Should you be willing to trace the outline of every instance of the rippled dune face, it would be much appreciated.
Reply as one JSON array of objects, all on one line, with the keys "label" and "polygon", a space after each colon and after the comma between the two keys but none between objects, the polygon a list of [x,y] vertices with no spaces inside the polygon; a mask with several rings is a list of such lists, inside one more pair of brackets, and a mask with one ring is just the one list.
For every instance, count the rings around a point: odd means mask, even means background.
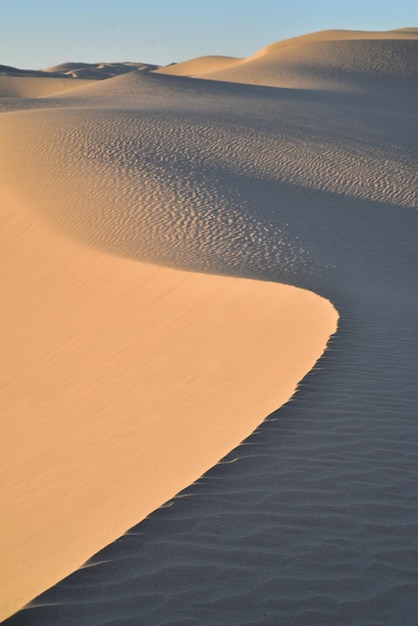
[{"label": "rippled dune face", "polygon": [[[136,72],[80,91],[64,108],[8,114],[22,131],[17,136],[3,124],[3,143],[9,146],[7,164],[11,177],[20,176],[17,187],[38,210],[65,233],[119,255],[192,269],[279,279],[300,286],[314,285],[319,274],[353,274],[357,263],[368,264],[370,243],[379,234],[367,211],[389,215],[393,206],[414,207],[414,192],[410,182],[416,174],[409,158],[409,146],[393,149],[392,135],[403,130],[404,119],[398,120],[389,113],[371,113],[324,103],[320,105],[302,96],[251,92],[244,86],[219,98],[217,84],[166,77],[143,76]],[[328,252],[322,244],[324,213],[337,246]],[[348,263],[345,252],[355,241],[361,252]],[[352,214],[358,215],[364,226],[352,228]],[[50,189],[49,199],[45,201],[45,186]]]},{"label": "rippled dune face", "polygon": [[[209,271],[215,268],[219,271],[236,273],[247,264],[257,267],[278,265],[284,270],[303,261],[299,254],[300,246],[287,235],[285,224],[254,213],[242,190],[247,169],[251,175],[252,149],[262,146],[263,137],[256,137],[255,146],[246,145],[246,127],[232,128],[215,117],[202,123],[183,115],[130,110],[106,110],[87,109],[65,112],[31,113],[18,122],[24,125],[25,148],[17,156],[18,167],[25,169],[24,179],[39,210],[64,232],[123,256]],[[31,167],[31,159],[35,152],[42,165],[42,179]],[[52,202],[45,201],[44,186],[50,186]],[[259,168],[263,170],[265,156],[260,154]]]}]

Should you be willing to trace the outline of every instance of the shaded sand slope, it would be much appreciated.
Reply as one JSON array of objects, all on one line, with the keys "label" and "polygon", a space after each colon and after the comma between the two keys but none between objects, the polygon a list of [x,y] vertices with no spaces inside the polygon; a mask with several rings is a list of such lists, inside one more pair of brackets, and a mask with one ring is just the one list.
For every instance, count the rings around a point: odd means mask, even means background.
[{"label": "shaded sand slope", "polygon": [[[38,104],[38,110],[6,113],[0,117],[2,140],[8,149],[7,177],[21,197],[58,228],[90,245],[127,257],[192,269],[285,282],[314,290],[331,299],[341,313],[339,331],[322,359],[302,382],[296,395],[240,446],[200,480],[97,555],[82,568],[6,622],[11,625],[70,624],[285,624],[290,626],[400,624],[416,626],[418,484],[416,480],[418,300],[416,291],[418,262],[416,111],[406,91],[391,98],[390,80],[384,81],[385,98],[341,95],[341,91],[274,89],[133,72]],[[46,204],[33,154],[41,154],[42,179],[50,195]],[[60,144],[50,140],[60,133]],[[101,182],[89,186],[83,179]]]}]

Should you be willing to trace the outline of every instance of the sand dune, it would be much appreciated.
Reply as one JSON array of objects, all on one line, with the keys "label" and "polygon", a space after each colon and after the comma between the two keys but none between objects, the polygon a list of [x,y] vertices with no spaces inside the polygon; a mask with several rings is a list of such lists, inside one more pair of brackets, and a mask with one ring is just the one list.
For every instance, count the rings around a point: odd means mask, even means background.
[{"label": "sand dune", "polygon": [[[415,28],[383,32],[339,31],[324,31],[290,39],[269,45],[248,58],[236,62],[229,67],[211,70],[193,63],[190,68],[187,62],[174,67],[176,75],[181,75],[180,69],[184,68],[184,75],[200,76],[208,79],[293,88],[353,91],[372,91],[383,85],[387,87],[387,81],[391,80],[391,88],[412,87],[416,86],[418,70],[418,34]],[[169,68],[159,68],[158,72],[175,73]]]},{"label": "sand dune", "polygon": [[[3,562],[8,615],[204,472],[292,393],[295,385],[318,358],[335,327],[336,313],[330,303],[308,292],[274,282],[313,290],[332,301],[340,313],[338,332],[313,370],[300,382],[297,394],[225,459],[194,484],[7,621],[9,625],[118,623],[297,624],[415,624],[418,608],[415,590],[418,504],[414,444],[416,439],[418,307],[416,292],[418,216],[414,92],[415,28],[383,33],[330,31],[275,44],[247,60],[201,78],[133,71],[40,100],[3,99],[0,123],[3,210],[6,302],[3,345],[10,350],[4,374],[7,385],[7,442],[4,536],[9,538]],[[199,59],[172,67],[189,74],[203,65]],[[278,75],[295,83],[271,88]]]}]

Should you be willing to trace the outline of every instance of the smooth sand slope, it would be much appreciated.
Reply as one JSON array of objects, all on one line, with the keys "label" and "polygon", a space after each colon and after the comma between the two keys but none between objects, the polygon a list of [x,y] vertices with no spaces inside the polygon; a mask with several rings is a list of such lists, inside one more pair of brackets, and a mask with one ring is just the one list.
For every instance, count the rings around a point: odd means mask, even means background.
[{"label": "smooth sand slope", "polygon": [[[199,275],[196,271],[282,282],[314,290],[332,300],[341,314],[338,333],[313,371],[303,380],[295,397],[201,480],[91,559],[89,563],[6,622],[11,625],[62,624],[307,624],[415,624],[418,610],[416,590],[417,519],[416,440],[418,320],[417,281],[417,121],[413,95],[414,69],[391,43],[400,40],[416,50],[416,31],[408,28],[399,35],[332,33],[324,43],[332,45],[342,65],[327,69],[319,59],[321,85],[288,89],[134,72],[43,100],[3,98],[0,134],[7,153],[1,168],[10,193],[4,204],[14,272],[10,290],[30,308],[7,318],[10,326],[23,331],[13,342],[18,363],[40,362],[34,384],[12,375],[13,390],[30,383],[42,417],[52,385],[61,391],[48,399],[50,415],[75,416],[56,463],[39,462],[33,481],[49,502],[20,533],[18,545],[37,546],[43,557],[32,559],[39,581],[48,558],[57,567],[75,567],[75,550],[91,552],[142,510],[144,499],[161,493],[174,467],[188,480],[209,447],[214,454],[207,467],[229,447],[243,418],[249,430],[275,405],[280,363],[293,372],[290,355],[301,358],[294,344],[284,353],[281,314],[295,319],[299,304],[310,319],[315,301],[324,326],[318,351],[335,326],[335,312],[329,304],[303,291],[258,282]],[[366,87],[355,49],[344,46],[349,39],[379,42],[391,52],[390,72],[381,53],[367,64],[371,88]],[[12,509],[25,525],[23,510],[41,501],[40,491],[19,495]],[[138,394],[152,393],[144,419],[138,420]],[[51,555],[42,537],[47,522],[56,534]],[[22,416],[36,405],[15,400],[9,405]],[[147,261],[195,271],[187,274],[136,262]],[[270,53],[264,58],[266,76],[272,71]],[[18,420],[11,436],[24,440]],[[347,90],[347,65],[356,89]],[[28,344],[36,351],[19,357]],[[277,59],[274,72],[280,73],[283,60]],[[202,422],[214,431],[210,434],[201,431]],[[149,459],[151,472],[139,470]],[[309,330],[318,338],[318,322]],[[12,493],[19,477],[10,477]],[[175,494],[179,483],[166,485]],[[34,274],[49,277],[35,283]]]}]

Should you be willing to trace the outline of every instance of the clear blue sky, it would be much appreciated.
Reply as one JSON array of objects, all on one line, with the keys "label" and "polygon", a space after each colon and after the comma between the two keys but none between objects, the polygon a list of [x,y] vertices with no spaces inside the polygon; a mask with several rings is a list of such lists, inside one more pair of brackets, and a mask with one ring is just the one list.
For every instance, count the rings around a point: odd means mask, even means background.
[{"label": "clear blue sky", "polygon": [[235,56],[247,56],[268,44],[286,38],[319,30],[334,28],[370,30],[385,30],[408,26],[418,26],[418,0],[219,0],[71,0],[0,0],[0,64],[36,69],[67,61],[132,61],[165,64],[207,54],[219,54]]}]

